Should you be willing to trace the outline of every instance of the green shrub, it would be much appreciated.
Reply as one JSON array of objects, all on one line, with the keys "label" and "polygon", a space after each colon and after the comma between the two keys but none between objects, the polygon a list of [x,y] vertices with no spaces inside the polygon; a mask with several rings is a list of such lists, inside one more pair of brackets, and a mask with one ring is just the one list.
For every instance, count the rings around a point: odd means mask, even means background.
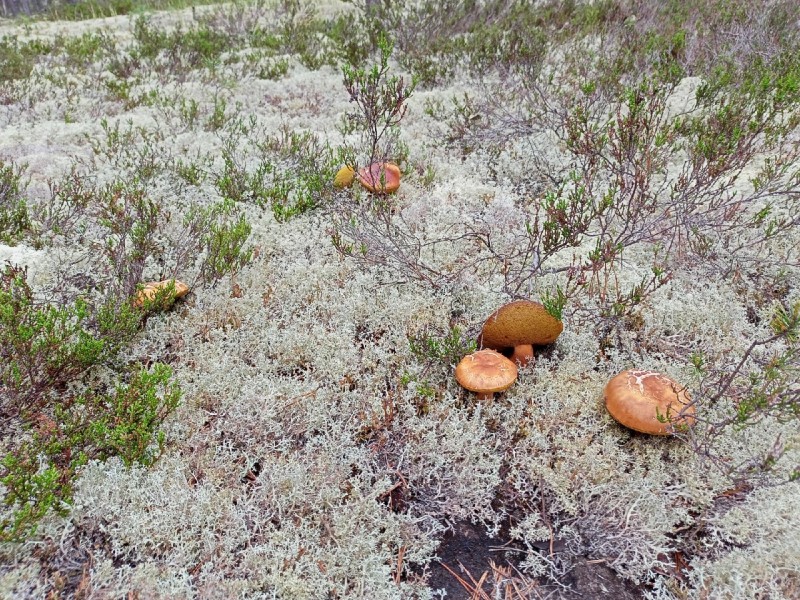
[{"label": "green shrub", "polygon": [[128,384],[118,384],[112,393],[89,392],[71,400],[66,394],[52,404],[52,418],[42,412],[27,418],[28,433],[21,443],[0,460],[0,480],[5,488],[4,504],[11,509],[11,515],[0,520],[0,541],[17,541],[34,534],[39,522],[51,509],[64,514],[71,498],[75,479],[81,467],[90,460],[103,460],[115,456],[119,456],[127,467],[137,463],[148,467],[157,459],[163,449],[164,435],[159,429],[164,420],[178,405],[181,394],[179,386],[171,381],[172,371],[168,366],[156,363],[150,371],[140,367],[133,374]]},{"label": "green shrub", "polygon": [[0,480],[5,488],[4,503],[11,508],[11,515],[0,520],[0,541],[24,538],[35,531],[37,522],[51,509],[62,510],[71,496],[72,484],[80,466],[88,460],[120,456],[127,466],[136,463],[148,465],[154,461],[165,439],[156,430],[178,403],[181,390],[171,381],[171,369],[156,363],[151,372],[138,367],[126,385],[117,385],[113,393],[92,389],[77,395],[76,387],[81,376],[91,369],[114,358],[122,346],[129,343],[140,327],[142,314],[126,303],[120,306],[109,303],[96,308],[80,296],[70,304],[59,306],[39,302],[34,298],[23,269],[7,264],[0,276],[0,434],[9,445],[0,463]]},{"label": "green shrub", "polygon": [[172,371],[168,365],[155,363],[150,371],[140,367],[126,385],[117,385],[113,393],[109,394],[88,393],[76,399],[75,410],[68,414],[61,410],[56,413],[67,424],[65,430],[75,435],[79,432],[85,436],[83,440],[91,450],[91,456],[102,460],[114,456],[119,456],[127,467],[137,463],[148,467],[157,459],[163,449],[164,435],[158,428],[179,403],[182,392],[177,383],[171,381]]},{"label": "green shrub", "polygon": [[308,132],[295,132],[285,128],[278,134],[256,142],[260,156],[258,162],[252,167],[245,166],[249,159],[242,149],[237,137],[227,140],[222,152],[224,164],[223,170],[214,178],[216,187],[222,198],[240,202],[249,202],[263,208],[271,208],[276,221],[283,222],[312,210],[326,203],[333,193],[332,181],[343,160],[342,153],[321,142],[316,135]]},{"label": "green shrub", "polygon": [[0,383],[3,389],[1,410],[5,415],[16,416],[25,411],[38,410],[49,403],[51,396],[89,368],[107,356],[105,343],[88,330],[90,307],[83,299],[77,299],[73,305],[62,308],[48,305],[37,305],[22,269],[7,264],[0,275]]},{"label": "green shrub", "polygon": [[446,333],[432,332],[428,330],[418,333],[410,333],[407,337],[411,353],[420,361],[424,363],[430,362],[443,364],[449,369],[457,364],[466,355],[475,351],[477,347],[475,340],[465,337],[464,332],[457,326],[452,326]]},{"label": "green shrub", "polygon": [[251,228],[244,215],[239,213],[233,200],[226,199],[221,202],[208,208],[195,208],[189,211],[184,220],[189,236],[196,242],[196,249],[204,255],[200,269],[200,278],[207,283],[216,281],[228,273],[235,272],[251,261],[253,248],[245,248],[245,244],[251,233]]},{"label": "green shrub", "polygon": [[25,79],[29,77],[39,57],[52,52],[52,45],[42,41],[33,41],[21,43],[14,37],[4,36],[0,42],[0,83],[9,81]]},{"label": "green shrub", "polygon": [[0,159],[0,242],[12,244],[18,241],[20,237],[31,230],[31,224],[26,201],[22,194],[23,189],[22,176],[23,167],[12,164],[6,164]]},{"label": "green shrub", "polygon": [[389,159],[399,162],[401,153],[398,135],[398,127],[406,113],[408,100],[411,96],[417,83],[415,78],[408,84],[398,75],[389,75],[389,61],[394,49],[394,43],[382,33],[377,40],[379,55],[379,61],[370,67],[357,68],[349,64],[342,65],[343,83],[351,101],[357,107],[354,111],[346,114],[347,131],[359,132],[361,139],[361,146],[356,153],[364,155],[368,164]]}]

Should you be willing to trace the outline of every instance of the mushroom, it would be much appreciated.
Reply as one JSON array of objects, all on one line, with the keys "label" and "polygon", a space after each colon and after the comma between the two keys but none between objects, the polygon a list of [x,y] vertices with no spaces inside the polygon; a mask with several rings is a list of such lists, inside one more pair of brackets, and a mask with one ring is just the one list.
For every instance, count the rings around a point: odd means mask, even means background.
[{"label": "mushroom", "polygon": [[518,300],[505,305],[493,313],[485,322],[478,340],[479,347],[505,352],[513,348],[511,359],[523,367],[533,360],[533,345],[549,345],[559,336],[563,329],[563,322],[549,314],[542,304],[527,300]]},{"label": "mushroom", "polygon": [[339,170],[336,175],[333,183],[335,188],[343,188],[351,185],[356,175],[355,170],[352,166],[346,165]]},{"label": "mushroom", "polygon": [[156,282],[146,282],[143,288],[138,291],[133,301],[133,305],[139,308],[143,308],[146,302],[155,299],[161,290],[167,289],[170,285],[174,285],[174,294],[168,300],[167,306],[171,305],[175,299],[184,297],[189,291],[189,286],[181,281],[173,279]]},{"label": "mushroom", "polygon": [[467,390],[475,392],[479,400],[491,400],[495,392],[502,392],[509,388],[517,378],[517,368],[515,364],[501,354],[492,350],[480,350],[464,357],[457,366],[455,370],[455,377],[459,384]]},{"label": "mushroom", "polygon": [[655,435],[669,435],[680,427],[691,427],[695,422],[695,407],[684,387],[678,384],[665,375],[654,371],[634,369],[630,369],[622,372],[611,379],[605,387],[604,394],[606,407],[611,416],[621,424],[638,432]]},{"label": "mushroom", "polygon": [[373,163],[366,167],[359,169],[357,177],[362,186],[372,193],[393,193],[399,188],[401,174],[398,166],[392,163],[385,162],[383,163]]}]

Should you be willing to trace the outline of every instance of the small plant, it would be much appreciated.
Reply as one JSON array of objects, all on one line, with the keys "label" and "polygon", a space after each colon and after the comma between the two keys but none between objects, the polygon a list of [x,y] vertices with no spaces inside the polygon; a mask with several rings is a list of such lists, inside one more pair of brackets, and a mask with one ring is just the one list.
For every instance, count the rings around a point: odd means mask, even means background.
[{"label": "small plant", "polygon": [[343,153],[323,143],[312,133],[291,131],[284,127],[278,134],[254,141],[260,159],[255,163],[237,141],[238,136],[234,135],[226,141],[223,149],[224,169],[216,178],[216,186],[221,196],[238,202],[251,202],[262,208],[270,207],[277,222],[283,222],[327,204],[333,193],[331,182],[343,158]]},{"label": "small plant", "polygon": [[232,200],[225,200],[207,209],[195,209],[185,216],[185,224],[189,238],[196,241],[195,249],[186,248],[187,251],[200,251],[203,255],[199,276],[205,283],[213,283],[228,273],[235,272],[251,261],[253,248],[245,248],[245,244],[251,233],[251,227],[242,214],[238,213]]},{"label": "small plant", "polygon": [[23,167],[12,163],[7,164],[0,159],[0,243],[12,244],[19,240],[24,234],[30,232],[32,225],[29,214],[27,203],[23,195],[24,184],[22,180]]},{"label": "small plant", "polygon": [[31,289],[27,284],[25,271],[8,263],[0,274],[0,380],[3,392],[0,408],[5,418],[16,418],[23,412],[40,410],[50,402],[51,395],[108,355],[106,344],[89,330],[90,306],[83,300],[78,300],[71,306],[60,308],[52,306],[36,307]]},{"label": "small plant", "polygon": [[146,306],[140,311],[127,302],[95,305],[81,296],[62,306],[41,302],[35,298],[22,268],[7,264],[0,273],[0,433],[8,443],[6,452],[0,461],[0,480],[5,488],[4,503],[13,510],[0,521],[0,541],[20,540],[35,531],[37,522],[51,509],[62,511],[71,496],[73,483],[80,467],[89,460],[120,456],[127,466],[136,463],[148,465],[157,457],[165,439],[156,431],[180,400],[180,390],[171,380],[171,370],[165,365],[155,364],[151,371],[139,368],[131,377],[127,385],[117,385],[113,394],[90,388],[80,395],[80,378],[91,369],[110,363],[139,330]]},{"label": "small plant", "polygon": [[149,466],[157,459],[163,449],[164,435],[159,429],[164,420],[177,406],[182,392],[171,380],[172,371],[168,366],[156,363],[150,371],[142,368],[135,372],[127,384],[118,385],[110,395],[91,391],[74,399],[67,396],[36,412],[25,416],[31,434],[0,460],[0,480],[5,488],[4,504],[12,509],[11,515],[0,520],[0,541],[19,541],[35,533],[39,521],[51,510],[64,514],[71,498],[75,479],[81,467],[91,459],[102,460],[118,455],[128,467],[137,464]]},{"label": "small plant", "polygon": [[260,206],[265,206],[269,193],[270,178],[274,171],[274,167],[269,161],[264,161],[257,165],[255,169],[248,169],[245,164],[248,157],[240,153],[234,140],[228,140],[223,147],[222,154],[224,165],[222,171],[215,175],[215,186],[221,197],[237,202],[250,202]]},{"label": "small plant", "polygon": [[198,160],[194,161],[179,159],[175,162],[174,167],[176,175],[187,184],[193,186],[198,187],[204,182],[207,176],[207,171],[201,165],[201,157],[197,156]]},{"label": "small plant", "polygon": [[356,110],[346,114],[347,130],[359,132],[366,155],[367,164],[395,159],[398,151],[398,126],[407,111],[406,103],[412,94],[416,85],[415,79],[408,85],[400,76],[389,76],[389,60],[395,46],[385,34],[381,34],[378,39],[379,62],[370,68],[356,68],[346,63],[342,68],[344,85],[352,102],[356,104]]},{"label": "small plant", "polygon": [[94,238],[103,240],[88,259],[94,267],[89,277],[83,276],[83,285],[101,291],[106,301],[116,306],[126,305],[145,278],[145,272],[154,263],[160,266],[159,279],[181,276],[188,279],[187,270],[193,270],[204,283],[212,284],[228,273],[236,271],[250,261],[251,250],[245,247],[252,228],[231,198],[209,207],[201,207],[193,203],[174,218],[135,181],[129,183],[113,182],[99,189],[75,170],[62,181],[51,184],[52,198],[36,212],[42,229],[69,239],[90,232]]},{"label": "small plant", "polygon": [[26,271],[8,263],[0,274],[0,380],[3,391],[1,410],[6,417],[16,417],[23,413],[40,410],[51,401],[52,396],[91,367],[112,357],[138,330],[140,315],[129,306],[116,307],[109,305],[96,308],[79,296],[71,305],[61,307],[37,303],[26,279]]},{"label": "small plant", "polygon": [[419,334],[412,333],[408,335],[408,339],[411,352],[419,360],[424,363],[442,363],[450,367],[455,366],[464,356],[476,351],[477,345],[473,339],[467,338],[459,327],[453,325],[445,335],[440,336],[423,331]]},{"label": "small plant", "polygon": [[74,68],[84,67],[99,59],[106,52],[112,54],[116,52],[115,42],[112,37],[103,32],[99,33],[87,32],[78,37],[58,38],[55,44],[65,56],[69,65]]},{"label": "small plant", "polygon": [[474,149],[468,140],[475,130],[479,130],[484,125],[482,116],[475,105],[474,99],[466,91],[461,100],[457,95],[451,98],[451,109],[447,111],[441,101],[435,101],[427,100],[426,105],[426,114],[438,121],[443,122],[447,128],[446,141],[450,144],[459,144],[464,155],[469,153]]},{"label": "small plant", "polygon": [[73,435],[78,432],[83,433],[91,450],[92,458],[106,459],[113,456],[119,456],[128,467],[138,463],[149,467],[162,453],[165,439],[164,433],[157,430],[165,419],[178,405],[181,395],[180,387],[172,381],[172,369],[167,365],[156,363],[150,370],[140,369],[134,372],[128,384],[117,385],[113,393],[100,395],[91,393],[77,398],[75,404],[76,409],[72,415],[66,415],[63,408],[56,414],[67,423],[65,430]]},{"label": "small plant", "polygon": [[267,59],[259,64],[257,72],[257,76],[259,79],[278,80],[286,76],[289,70],[289,62],[285,59]]},{"label": "small plant", "polygon": [[0,42],[0,83],[18,80],[23,80],[29,77],[40,56],[48,54],[52,51],[52,46],[44,41],[33,41],[21,43],[14,37],[4,36]]},{"label": "small plant", "polygon": [[145,186],[165,170],[167,162],[158,146],[164,141],[164,132],[134,125],[130,120],[123,124],[120,120],[111,124],[105,117],[99,121],[104,134],[98,138],[86,136],[94,155],[92,160],[106,162],[114,167],[120,174],[120,179],[124,179],[123,174],[136,185]]},{"label": "small plant", "polygon": [[216,131],[222,128],[225,124],[228,118],[226,115],[227,102],[223,97],[216,95],[214,98],[214,104],[212,112],[206,121],[205,125],[205,129],[209,131]]},{"label": "small plant", "polygon": [[562,319],[563,311],[567,303],[567,297],[563,290],[560,286],[556,286],[555,292],[551,292],[547,289],[541,294],[540,299],[548,314],[560,320]]},{"label": "small plant", "polygon": [[95,191],[95,201],[88,211],[94,223],[99,226],[104,241],[98,258],[102,261],[101,271],[109,274],[106,284],[112,297],[123,298],[130,297],[142,280],[146,262],[161,251],[157,235],[164,222],[163,210],[140,187],[117,182]]},{"label": "small plant", "polygon": [[800,422],[800,301],[789,305],[778,304],[775,308],[770,322],[771,336],[752,341],[741,356],[709,356],[700,350],[688,356],[698,381],[699,392],[695,402],[708,411],[718,405],[725,404],[727,416],[716,419],[700,418],[700,425],[693,430],[682,433],[700,456],[719,469],[738,485],[755,481],[777,483],[800,478],[800,465],[779,465],[789,447],[779,436],[758,448],[747,448],[748,459],[737,463],[728,456],[729,450],[721,451],[718,440],[731,432],[754,428],[764,421],[787,422]]}]

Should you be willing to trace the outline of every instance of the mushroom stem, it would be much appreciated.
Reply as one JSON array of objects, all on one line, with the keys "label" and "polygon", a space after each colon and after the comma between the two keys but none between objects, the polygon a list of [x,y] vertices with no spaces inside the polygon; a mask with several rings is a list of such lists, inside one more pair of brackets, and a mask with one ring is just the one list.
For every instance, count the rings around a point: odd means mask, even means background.
[{"label": "mushroom stem", "polygon": [[483,400],[488,401],[493,400],[494,394],[493,392],[489,392],[481,393],[476,393],[476,395],[478,400]]},{"label": "mushroom stem", "polygon": [[523,367],[534,360],[533,346],[529,344],[525,345],[518,345],[514,347],[514,351],[510,359]]}]

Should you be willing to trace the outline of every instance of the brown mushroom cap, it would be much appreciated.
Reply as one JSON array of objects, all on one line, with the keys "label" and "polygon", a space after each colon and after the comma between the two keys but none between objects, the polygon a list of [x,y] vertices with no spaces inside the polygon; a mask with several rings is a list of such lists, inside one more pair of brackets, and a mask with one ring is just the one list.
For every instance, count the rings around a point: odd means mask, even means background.
[{"label": "brown mushroom cap", "polygon": [[392,163],[373,163],[358,170],[358,179],[362,186],[373,193],[393,193],[399,188],[400,184],[401,173],[399,167]]},{"label": "brown mushroom cap", "polygon": [[631,369],[622,372],[610,380],[605,387],[604,396],[607,409],[611,416],[621,424],[638,432],[656,435],[669,435],[680,427],[691,427],[694,423],[695,408],[685,388],[661,373],[645,370]]},{"label": "brown mushroom cap", "polygon": [[542,304],[527,300],[520,300],[509,303],[495,311],[486,321],[478,339],[479,346],[500,351],[509,348],[522,345],[546,345],[554,342],[563,330],[563,322],[549,314]]},{"label": "brown mushroom cap", "polygon": [[455,369],[455,378],[461,386],[480,395],[488,395],[506,390],[513,384],[517,377],[517,368],[515,364],[501,354],[492,350],[480,350],[463,358]]}]

